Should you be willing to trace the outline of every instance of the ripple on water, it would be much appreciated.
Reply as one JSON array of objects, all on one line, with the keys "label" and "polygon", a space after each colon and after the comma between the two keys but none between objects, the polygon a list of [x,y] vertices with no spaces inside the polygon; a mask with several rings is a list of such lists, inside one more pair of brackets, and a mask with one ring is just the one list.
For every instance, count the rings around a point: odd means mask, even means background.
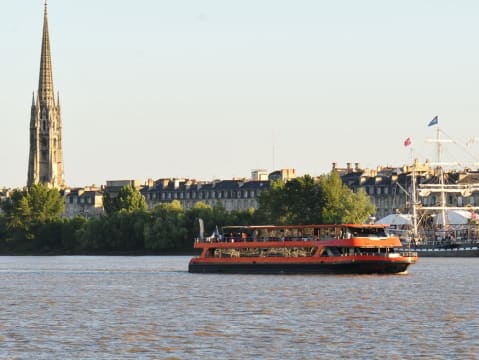
[{"label": "ripple on water", "polygon": [[422,259],[404,276],[318,276],[200,275],[186,273],[188,257],[8,257],[0,266],[0,358],[59,358],[112,359],[133,358],[156,359],[226,358],[299,359],[323,358],[392,359],[416,358],[431,359],[475,359],[479,351],[477,336],[479,329],[478,281],[479,259]]}]

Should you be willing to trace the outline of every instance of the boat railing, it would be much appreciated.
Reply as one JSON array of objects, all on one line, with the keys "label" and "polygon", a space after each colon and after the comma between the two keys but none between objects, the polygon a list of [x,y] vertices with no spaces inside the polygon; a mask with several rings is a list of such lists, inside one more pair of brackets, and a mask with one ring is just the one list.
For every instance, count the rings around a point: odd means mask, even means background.
[{"label": "boat railing", "polygon": [[315,241],[320,240],[316,237],[259,237],[255,238],[251,237],[209,237],[207,238],[195,238],[195,243],[228,243],[251,242],[267,242],[288,241]]}]

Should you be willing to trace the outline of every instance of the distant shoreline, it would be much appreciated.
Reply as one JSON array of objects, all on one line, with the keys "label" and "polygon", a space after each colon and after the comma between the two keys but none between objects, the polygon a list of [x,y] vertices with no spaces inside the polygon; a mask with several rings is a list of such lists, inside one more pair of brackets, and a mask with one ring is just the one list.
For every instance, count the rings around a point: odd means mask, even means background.
[{"label": "distant shoreline", "polygon": [[194,256],[199,255],[199,252],[194,249],[180,249],[176,250],[170,250],[126,251],[55,251],[33,252],[29,252],[1,251],[0,256]]}]

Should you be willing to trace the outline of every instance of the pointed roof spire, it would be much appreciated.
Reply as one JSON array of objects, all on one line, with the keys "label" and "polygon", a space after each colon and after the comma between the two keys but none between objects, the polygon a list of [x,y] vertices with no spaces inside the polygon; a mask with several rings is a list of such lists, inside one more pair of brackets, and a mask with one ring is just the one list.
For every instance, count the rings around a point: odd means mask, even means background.
[{"label": "pointed roof spire", "polygon": [[44,9],[44,19],[42,39],[42,45],[40,67],[40,71],[38,93],[38,97],[41,103],[49,103],[54,100],[53,80],[52,71],[51,59],[50,44],[48,26],[48,20],[47,1],[45,0]]}]

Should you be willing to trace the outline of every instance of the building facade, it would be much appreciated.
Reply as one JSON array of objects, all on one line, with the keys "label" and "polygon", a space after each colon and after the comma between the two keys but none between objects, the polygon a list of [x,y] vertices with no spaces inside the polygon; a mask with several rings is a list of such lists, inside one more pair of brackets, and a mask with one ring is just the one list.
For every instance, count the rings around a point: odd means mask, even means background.
[{"label": "building facade", "polygon": [[264,180],[237,179],[229,180],[220,180],[209,182],[199,181],[188,179],[171,179],[161,179],[151,182],[140,191],[145,198],[150,209],[158,204],[171,202],[176,199],[181,203],[184,209],[189,209],[195,206],[196,202],[202,202],[211,206],[221,205],[226,211],[232,211],[245,210],[258,207],[258,198],[261,192],[269,188],[270,180]]},{"label": "building facade", "polygon": [[68,218],[73,218],[77,216],[81,216],[87,218],[97,218],[104,214],[103,203],[103,194],[102,189],[94,187],[87,187],[85,188],[81,188],[65,189],[64,194],[64,208],[63,217]]},{"label": "building facade", "polygon": [[38,183],[46,184],[50,187],[60,188],[64,188],[64,172],[62,138],[62,123],[59,97],[55,97],[53,83],[50,43],[49,37],[47,4],[45,4],[39,79],[38,90],[37,95],[33,94],[31,109],[30,128],[30,141],[28,171],[27,186],[31,186]]},{"label": "building facade", "polygon": [[[416,187],[419,191],[422,185],[439,183],[437,169],[431,166],[429,162],[421,163],[416,162],[412,165],[400,167],[378,167],[374,169],[361,169],[357,163],[353,168],[349,163],[346,168],[338,168],[333,163],[333,170],[338,171],[344,184],[355,192],[362,188],[376,207],[375,217],[379,219],[393,213],[410,213],[412,208],[413,180],[413,171],[414,169]],[[476,189],[476,185],[479,184],[479,171],[467,169],[448,171],[445,175],[445,184],[461,185],[467,188]],[[473,207],[479,205],[479,192],[474,190],[469,192],[457,193],[448,193],[445,199],[446,205],[452,207]],[[417,192],[419,206],[437,206],[441,200],[438,194]]]}]

